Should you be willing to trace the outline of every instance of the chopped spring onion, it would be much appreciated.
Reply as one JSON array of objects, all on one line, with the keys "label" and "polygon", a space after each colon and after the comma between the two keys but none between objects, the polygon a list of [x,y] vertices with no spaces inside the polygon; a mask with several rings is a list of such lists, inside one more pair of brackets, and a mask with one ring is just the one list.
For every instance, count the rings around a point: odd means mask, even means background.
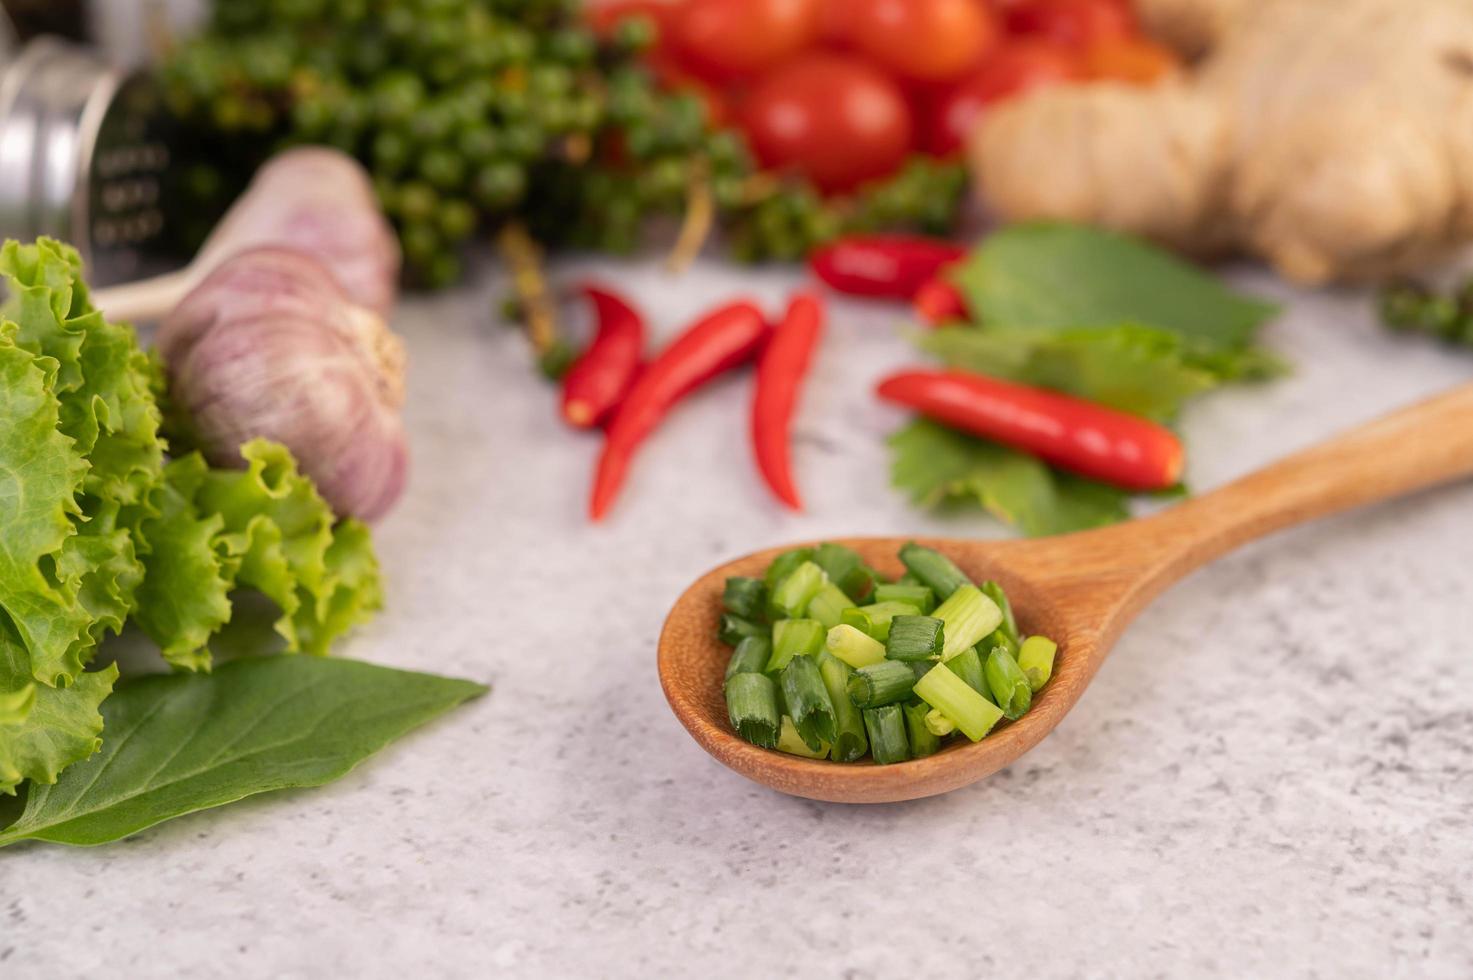
[{"label": "chopped spring onion", "polygon": [[812,562],[804,562],[778,584],[771,592],[770,602],[774,612],[781,618],[799,618],[805,616],[809,603],[828,581],[821,568]]},{"label": "chopped spring onion", "polygon": [[803,619],[787,619],[776,622],[772,628],[772,655],[765,669],[770,672],[783,670],[795,656],[811,656],[817,653],[822,646],[825,632],[821,624],[815,620]]},{"label": "chopped spring onion", "polygon": [[723,589],[719,636],[734,649],[726,666],[724,692],[732,729],[749,742],[808,758],[852,763],[868,756],[881,765],[926,757],[960,734],[979,741],[1003,718],[1016,719],[1029,709],[1034,694],[1049,681],[1058,648],[1042,635],[1021,640],[1007,595],[993,580],[976,584],[938,551],[911,543],[901,550],[906,572],[897,582],[887,583],[851,549],[834,543],[780,553],[762,577],[730,577]]},{"label": "chopped spring onion", "polygon": [[931,731],[926,722],[928,714],[932,710],[922,701],[903,706],[908,740],[912,758],[919,759],[933,754],[940,749],[940,740],[937,734]]},{"label": "chopped spring onion", "polygon": [[847,695],[847,681],[852,671],[844,662],[827,653],[820,653],[819,658],[819,670],[833,706],[836,732],[829,754],[831,760],[841,762],[851,762],[862,758],[868,750],[868,743],[860,710]]},{"label": "chopped spring onion", "polygon": [[932,708],[925,714],[925,726],[934,734],[939,737],[945,737],[957,731],[955,725],[943,714],[939,710]]},{"label": "chopped spring onion", "polygon": [[837,586],[830,582],[824,584],[808,605],[807,616],[822,623],[826,629],[834,627],[840,623],[843,611],[855,607],[855,603]]},{"label": "chopped spring onion", "polygon": [[914,605],[924,615],[930,614],[936,605],[935,595],[928,587],[921,585],[881,584],[874,591],[874,601],[878,603],[894,601]]},{"label": "chopped spring onion", "polygon": [[1002,611],[974,585],[962,585],[933,612],[934,616],[943,621],[945,628],[945,642],[941,659],[946,660],[975,645],[1002,623]]},{"label": "chopped spring onion", "polygon": [[766,636],[768,631],[766,627],[731,613],[724,613],[721,618],[719,628],[719,636],[722,641],[733,646],[739,643],[743,638],[751,636],[758,637]]},{"label": "chopped spring onion", "polygon": [[812,560],[824,570],[830,580],[856,601],[866,600],[874,589],[878,580],[878,574],[865,563],[858,553],[844,546],[831,543],[823,543],[815,550]]},{"label": "chopped spring onion", "polygon": [[1043,636],[1030,636],[1023,642],[1017,657],[1017,664],[1027,678],[1032,692],[1040,690],[1051,676],[1058,645],[1052,640]]},{"label": "chopped spring onion", "polygon": [[975,690],[990,698],[990,694],[985,677],[983,662],[976,648],[969,648],[960,654],[946,661],[945,665]]},{"label": "chopped spring onion", "polygon": [[752,621],[759,621],[764,618],[767,606],[767,589],[763,579],[743,577],[731,577],[726,580],[723,595],[723,605],[726,611]]},{"label": "chopped spring onion", "polygon": [[843,611],[840,622],[854,626],[880,642],[885,642],[888,638],[891,620],[898,615],[920,615],[920,610],[916,607],[908,604],[895,602],[873,604]]},{"label": "chopped spring onion", "polygon": [[723,687],[731,726],[744,740],[766,748],[777,748],[780,723],[776,686],[771,679],[762,673],[741,672],[730,676]]},{"label": "chopped spring onion", "polygon": [[726,669],[726,679],[738,673],[762,673],[770,659],[771,649],[771,641],[765,636],[749,636],[743,638],[737,645]]},{"label": "chopped spring onion", "polygon": [[770,592],[784,579],[801,565],[811,560],[814,553],[813,548],[797,548],[782,553],[775,558],[764,574],[764,583]]},{"label": "chopped spring onion", "polygon": [[815,658],[811,656],[796,656],[784,667],[779,678],[786,709],[804,742],[811,750],[832,743],[836,735],[835,711]]},{"label": "chopped spring onion", "polygon": [[906,761],[910,757],[903,711],[899,705],[888,705],[883,707],[866,709],[862,712],[870,744],[871,756],[877,764],[884,765]]},{"label": "chopped spring onion", "polygon": [[997,605],[1003,616],[1002,622],[998,628],[1008,639],[1015,650],[1021,640],[1016,621],[1010,602],[1001,586],[993,580],[986,580],[980,586],[981,591]]},{"label": "chopped spring onion", "polygon": [[960,587],[973,584],[970,578],[957,567],[950,559],[933,549],[911,542],[901,547],[899,557],[910,573],[923,584],[931,588],[937,599],[946,600]]},{"label": "chopped spring onion", "polygon": [[943,664],[938,664],[915,684],[915,694],[932,707],[938,710],[973,742],[981,740],[1003,716],[1002,711],[976,691]]},{"label": "chopped spring onion", "polygon": [[864,708],[881,706],[903,700],[909,697],[916,682],[916,675],[910,664],[901,661],[888,660],[856,669],[849,678],[847,688],[848,694],[857,706]]},{"label": "chopped spring onion", "polygon": [[886,649],[883,644],[851,625],[841,624],[829,630],[826,637],[826,647],[829,652],[852,668],[858,668],[884,661]]},{"label": "chopped spring onion", "polygon": [[985,672],[990,689],[998,706],[1009,720],[1014,720],[1022,716],[1031,705],[1031,688],[1027,677],[1010,654],[1001,647],[994,647],[989,654],[985,664]]},{"label": "chopped spring onion", "polygon": [[898,615],[891,620],[889,635],[886,642],[886,655],[890,660],[915,661],[936,659],[940,657],[944,642],[943,624],[941,620],[930,616]]},{"label": "chopped spring onion", "polygon": [[799,733],[792,719],[785,714],[781,720],[781,726],[775,746],[778,751],[811,759],[824,759],[828,753],[828,746],[824,745],[815,750],[806,745]]}]

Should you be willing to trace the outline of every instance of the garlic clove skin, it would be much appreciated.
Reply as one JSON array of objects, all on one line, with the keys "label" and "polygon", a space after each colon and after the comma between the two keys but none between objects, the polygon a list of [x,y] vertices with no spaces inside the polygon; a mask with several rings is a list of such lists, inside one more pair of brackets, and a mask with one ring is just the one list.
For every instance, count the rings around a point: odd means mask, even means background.
[{"label": "garlic clove skin", "polygon": [[372,521],[386,513],[405,489],[409,465],[407,440],[399,410],[403,403],[405,358],[402,344],[375,311],[353,304],[332,274],[309,254],[281,248],[260,248],[233,255],[208,274],[162,323],[154,340],[168,372],[170,395],[197,447],[216,465],[241,466],[240,444],[262,436],[287,446],[337,514]]},{"label": "garlic clove skin", "polygon": [[354,302],[388,317],[396,298],[402,258],[397,237],[381,211],[367,171],[353,158],[332,148],[309,146],[286,150],[267,161],[207,240],[195,263],[208,270],[235,254],[254,247],[277,246],[305,251],[323,262]]}]

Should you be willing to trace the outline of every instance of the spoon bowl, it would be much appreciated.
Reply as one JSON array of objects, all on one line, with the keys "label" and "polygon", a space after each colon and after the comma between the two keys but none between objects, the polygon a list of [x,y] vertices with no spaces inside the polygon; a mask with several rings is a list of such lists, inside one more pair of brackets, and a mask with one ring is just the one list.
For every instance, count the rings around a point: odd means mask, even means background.
[{"label": "spoon bowl", "polygon": [[[1077,702],[1125,627],[1157,594],[1193,570],[1252,539],[1298,523],[1473,475],[1473,384],[1369,424],[1155,516],[1107,528],[1045,539],[993,541],[918,539],[948,556],[974,580],[994,579],[1007,591],[1023,634],[1046,634],[1059,644],[1052,676],[1020,720],[1002,723],[978,743],[953,738],[933,756],[886,766],[813,760],[762,748],[737,737],[728,720],[722,681],[731,650],[717,638],[725,578],[762,575],[772,559],[795,544],[757,552],[719,566],[699,578],[676,600],[659,639],[658,666],[662,686],[674,713],[691,735],[721,763],[749,778],[785,793],[823,801],[858,803],[895,802],[950,792],[1006,767],[1046,737]],[[880,573],[893,578],[903,571],[896,553],[907,538],[840,539]]]}]

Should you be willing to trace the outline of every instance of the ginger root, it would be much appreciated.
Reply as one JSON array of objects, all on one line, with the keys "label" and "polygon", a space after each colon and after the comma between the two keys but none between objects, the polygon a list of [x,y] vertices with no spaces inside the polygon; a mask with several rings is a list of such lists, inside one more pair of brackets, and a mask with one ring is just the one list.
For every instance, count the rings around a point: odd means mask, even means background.
[{"label": "ginger root", "polygon": [[1264,257],[1287,277],[1305,283],[1376,278],[1425,266],[1473,238],[1473,3],[1468,0],[1159,0],[1138,0],[1141,18],[1159,37],[1200,58],[1193,72],[1148,89],[1108,83],[1043,90],[998,108],[973,135],[971,158],[979,194],[993,211],[1007,220],[1054,218],[1089,222],[1146,236],[1197,255],[1241,250]]}]

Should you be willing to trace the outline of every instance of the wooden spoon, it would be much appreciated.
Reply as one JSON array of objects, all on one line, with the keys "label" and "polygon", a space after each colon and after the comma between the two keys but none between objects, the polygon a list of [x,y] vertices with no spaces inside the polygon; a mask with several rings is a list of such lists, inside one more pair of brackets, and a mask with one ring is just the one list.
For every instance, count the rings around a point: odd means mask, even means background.
[{"label": "wooden spoon", "polygon": [[[663,689],[675,714],[695,739],[719,761],[747,777],[785,793],[824,801],[866,803],[901,801],[948,792],[999,771],[1042,740],[1077,702],[1124,628],[1157,595],[1190,572],[1252,539],[1316,518],[1473,475],[1473,388],[1470,384],[1354,430],[1155,516],[1107,528],[1046,539],[993,541],[922,540],[947,554],[974,579],[994,578],[1008,591],[1024,634],[1043,633],[1059,642],[1053,678],[1035,697],[1031,710],[1017,722],[1000,726],[977,744],[958,738],[931,757],[888,766],[810,760],[753,746],[732,733],[721,686],[730,650],[716,638],[723,584],[728,576],[759,576],[781,548],[768,549],[727,563],[702,576],[676,601],[659,640],[658,663]],[[884,574],[902,572],[896,554],[904,538],[861,538],[842,541]]]}]

